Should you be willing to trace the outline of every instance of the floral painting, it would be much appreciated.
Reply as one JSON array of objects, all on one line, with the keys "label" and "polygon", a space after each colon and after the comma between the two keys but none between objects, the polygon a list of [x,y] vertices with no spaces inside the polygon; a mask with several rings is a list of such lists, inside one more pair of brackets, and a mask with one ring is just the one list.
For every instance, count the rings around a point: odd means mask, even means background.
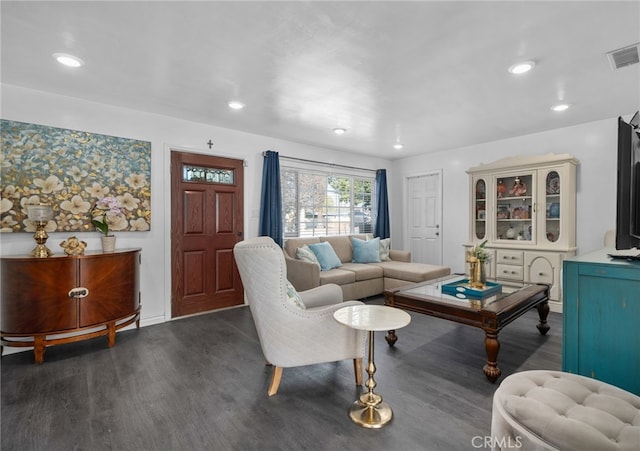
[{"label": "floral painting", "polygon": [[53,206],[54,216],[46,228],[47,232],[96,232],[92,215],[103,199],[107,198],[118,204],[117,213],[101,219],[109,221],[109,230],[114,231],[149,231],[151,223],[150,199],[151,195],[150,177],[151,147],[149,142],[6,120],[0,120],[2,152],[0,156],[0,232],[34,232],[35,228],[28,218],[26,205],[43,203]]}]

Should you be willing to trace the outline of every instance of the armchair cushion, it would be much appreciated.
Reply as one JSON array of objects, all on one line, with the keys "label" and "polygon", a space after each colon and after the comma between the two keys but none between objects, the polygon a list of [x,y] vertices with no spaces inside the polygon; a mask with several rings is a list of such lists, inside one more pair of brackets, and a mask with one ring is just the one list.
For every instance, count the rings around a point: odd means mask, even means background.
[{"label": "armchair cushion", "polygon": [[289,303],[297,308],[306,309],[306,306],[301,296],[289,281],[287,281],[286,297]]},{"label": "armchair cushion", "polygon": [[319,243],[314,243],[309,245],[309,247],[313,252],[316,256],[320,265],[322,271],[328,271],[328,270],[342,266],[342,262],[340,260],[333,249],[330,243],[326,242]]},{"label": "armchair cushion", "polygon": [[376,263],[380,262],[380,239],[377,238],[367,241],[352,237],[353,251],[353,263]]},{"label": "armchair cushion", "polygon": [[333,284],[327,284],[308,290],[297,293],[300,295],[306,308],[311,309],[317,307],[330,305],[341,304],[343,300],[343,294],[340,286]]}]

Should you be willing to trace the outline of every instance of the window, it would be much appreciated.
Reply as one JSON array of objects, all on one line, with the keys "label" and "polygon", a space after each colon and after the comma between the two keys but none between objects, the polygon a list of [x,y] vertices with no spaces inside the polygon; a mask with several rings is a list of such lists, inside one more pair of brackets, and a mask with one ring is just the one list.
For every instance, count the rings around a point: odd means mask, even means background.
[{"label": "window", "polygon": [[281,167],[281,183],[283,203],[283,216],[285,237],[300,237],[326,235],[342,235],[354,233],[372,233],[372,196],[375,179],[371,177],[330,173],[316,170]]}]

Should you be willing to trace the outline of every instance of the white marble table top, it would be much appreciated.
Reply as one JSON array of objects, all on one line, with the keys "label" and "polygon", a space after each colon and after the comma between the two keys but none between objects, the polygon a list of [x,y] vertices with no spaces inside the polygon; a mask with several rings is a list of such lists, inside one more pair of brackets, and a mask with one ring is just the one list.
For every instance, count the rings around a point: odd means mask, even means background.
[{"label": "white marble table top", "polygon": [[411,319],[410,315],[406,312],[397,308],[387,306],[375,305],[359,305],[344,307],[334,312],[334,317],[338,322],[351,328],[370,331],[382,331],[395,330],[404,327],[410,323]]}]

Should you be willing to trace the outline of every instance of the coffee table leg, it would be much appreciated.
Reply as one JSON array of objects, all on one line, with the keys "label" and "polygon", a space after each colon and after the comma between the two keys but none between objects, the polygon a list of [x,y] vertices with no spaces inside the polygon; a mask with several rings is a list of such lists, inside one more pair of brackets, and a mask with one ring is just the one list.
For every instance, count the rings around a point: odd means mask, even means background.
[{"label": "coffee table leg", "polygon": [[550,308],[549,310],[548,300],[543,302],[544,303],[538,304],[537,308],[539,316],[540,321],[538,325],[536,326],[539,331],[541,335],[545,335],[549,331],[550,327],[547,323],[547,319]]},{"label": "coffee table leg", "polygon": [[496,381],[501,374],[501,370],[497,367],[497,358],[500,346],[497,336],[498,336],[497,332],[489,331],[485,331],[485,346],[487,357],[487,363],[484,367],[483,370],[486,376],[492,383]]},{"label": "coffee table leg", "polygon": [[398,339],[395,330],[389,330],[386,336],[385,335],[385,339],[389,345],[393,347]]}]

